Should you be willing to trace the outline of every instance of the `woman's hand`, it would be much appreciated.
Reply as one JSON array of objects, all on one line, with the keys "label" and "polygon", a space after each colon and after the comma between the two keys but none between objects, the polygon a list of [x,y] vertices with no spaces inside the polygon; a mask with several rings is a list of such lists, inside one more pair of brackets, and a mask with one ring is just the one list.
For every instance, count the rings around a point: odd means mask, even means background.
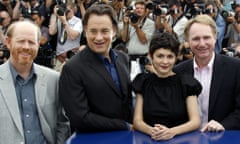
[{"label": "woman's hand", "polygon": [[173,130],[163,125],[157,124],[155,124],[152,130],[152,134],[151,135],[152,139],[157,140],[167,140],[172,139],[175,135],[176,134],[172,131]]}]

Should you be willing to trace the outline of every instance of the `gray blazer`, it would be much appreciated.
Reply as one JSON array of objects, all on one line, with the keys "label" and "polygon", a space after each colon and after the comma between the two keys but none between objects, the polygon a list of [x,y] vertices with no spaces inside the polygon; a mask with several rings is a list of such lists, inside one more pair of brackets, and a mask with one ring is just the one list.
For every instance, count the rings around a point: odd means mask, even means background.
[{"label": "gray blazer", "polygon": [[[63,144],[66,139],[70,134],[70,129],[68,120],[66,116],[64,115],[62,107],[59,101],[58,94],[58,86],[59,74],[53,70],[34,64],[34,68],[37,75],[36,84],[35,82],[36,105],[43,133],[45,137],[49,144]],[[24,139],[24,135],[21,117],[14,85],[12,77],[9,66],[9,61],[8,61],[0,66],[0,143],[7,144],[23,144],[25,143]]]}]

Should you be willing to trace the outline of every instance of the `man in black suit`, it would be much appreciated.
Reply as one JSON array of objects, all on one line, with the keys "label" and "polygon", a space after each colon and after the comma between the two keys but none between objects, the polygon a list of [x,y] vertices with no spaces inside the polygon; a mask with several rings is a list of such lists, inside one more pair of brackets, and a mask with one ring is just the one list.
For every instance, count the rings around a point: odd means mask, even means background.
[{"label": "man in black suit", "polygon": [[219,131],[235,129],[240,129],[240,60],[233,58],[221,55],[214,53],[214,51],[217,35],[216,24],[209,16],[205,15],[200,15],[190,20],[186,26],[184,31],[186,40],[188,41],[191,49],[194,54],[194,59],[183,62],[177,65],[174,70],[176,73],[191,74],[200,81],[203,87],[203,90],[198,99],[200,107],[199,106],[202,123],[202,127],[201,131]]},{"label": "man in black suit", "polygon": [[83,19],[83,25],[88,45],[85,49],[74,56],[64,65],[60,78],[59,93],[68,117],[69,117],[71,125],[75,130],[84,132],[97,131],[126,130],[131,128],[132,118],[132,98],[130,89],[129,66],[129,61],[127,55],[121,52],[111,49],[112,38],[117,34],[117,23],[114,11],[111,6],[104,4],[97,4],[87,9],[86,13]]}]

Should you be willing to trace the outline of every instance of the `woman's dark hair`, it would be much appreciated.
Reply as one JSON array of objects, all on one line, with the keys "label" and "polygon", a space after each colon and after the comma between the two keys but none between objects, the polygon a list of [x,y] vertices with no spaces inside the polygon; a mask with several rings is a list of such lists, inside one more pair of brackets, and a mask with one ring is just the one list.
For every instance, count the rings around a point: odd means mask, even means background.
[{"label": "woman's dark hair", "polygon": [[160,33],[154,34],[151,40],[150,44],[149,53],[151,57],[152,57],[155,51],[161,48],[170,50],[171,51],[177,56],[178,54],[180,43],[174,35],[166,32],[162,33]]},{"label": "woman's dark hair", "polygon": [[82,21],[83,27],[86,27],[87,26],[90,15],[95,14],[100,16],[104,15],[108,15],[110,18],[114,27],[118,28],[118,23],[115,11],[114,10],[111,6],[107,4],[102,4],[102,3],[100,4],[94,4],[87,9]]}]

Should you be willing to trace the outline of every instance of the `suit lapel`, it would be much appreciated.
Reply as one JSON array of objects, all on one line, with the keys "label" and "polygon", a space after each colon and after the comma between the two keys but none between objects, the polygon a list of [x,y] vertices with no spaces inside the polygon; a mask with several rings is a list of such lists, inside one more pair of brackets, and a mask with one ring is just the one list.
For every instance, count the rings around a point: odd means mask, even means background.
[{"label": "suit lapel", "polygon": [[35,84],[35,88],[36,94],[35,92],[36,98],[36,104],[40,121],[42,130],[46,138],[49,140],[53,139],[51,135],[51,130],[48,124],[48,123],[45,118],[44,114],[42,113],[41,106],[44,106],[44,104],[46,100],[47,94],[46,96],[47,87],[46,78],[44,74],[40,72],[42,71],[37,68],[39,67],[35,65],[35,71],[37,75],[37,79]]},{"label": "suit lapel", "polygon": [[225,70],[223,69],[225,69],[224,64],[221,60],[219,55],[216,55],[213,67],[211,85],[210,89],[209,104],[209,112],[210,114],[212,110],[216,101],[218,92],[220,88],[219,82],[220,83],[222,83],[222,78]]},{"label": "suit lapel", "polygon": [[24,137],[22,124],[20,112],[18,103],[17,98],[13,81],[10,70],[9,66],[9,62],[6,62],[3,66],[2,72],[1,70],[0,73],[0,88],[3,94],[3,99],[4,99],[6,103],[11,116],[16,125],[17,128],[22,136]]},{"label": "suit lapel", "polygon": [[[99,74],[107,83],[120,97],[121,95],[114,82],[111,76],[111,75],[106,69],[104,65],[98,57],[92,52],[91,52],[89,48],[88,47],[88,51],[89,57],[92,57],[92,59],[87,58],[89,59],[89,67],[93,68],[94,70],[95,68],[95,72]],[[87,54],[86,56],[88,57]]]}]

